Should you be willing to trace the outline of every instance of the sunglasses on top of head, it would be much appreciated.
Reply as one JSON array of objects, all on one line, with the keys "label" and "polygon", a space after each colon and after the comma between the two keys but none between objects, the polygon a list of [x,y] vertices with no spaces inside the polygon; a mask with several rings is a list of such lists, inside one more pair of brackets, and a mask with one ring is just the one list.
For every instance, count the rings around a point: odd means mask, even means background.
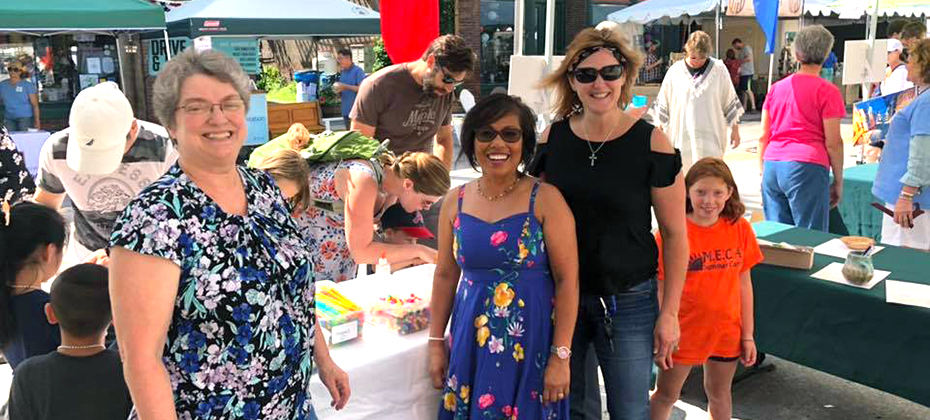
[{"label": "sunglasses on top of head", "polygon": [[624,68],[623,64],[606,66],[600,69],[589,67],[578,68],[573,71],[573,76],[578,82],[586,84],[595,82],[599,73],[603,80],[608,82],[617,80],[622,76]]}]

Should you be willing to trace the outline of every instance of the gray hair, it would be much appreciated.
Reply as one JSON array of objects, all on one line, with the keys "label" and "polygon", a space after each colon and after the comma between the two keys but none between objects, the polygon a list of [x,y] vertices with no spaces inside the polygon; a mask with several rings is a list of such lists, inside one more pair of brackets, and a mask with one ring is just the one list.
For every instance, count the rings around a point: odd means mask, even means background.
[{"label": "gray hair", "polygon": [[161,124],[168,128],[174,129],[176,125],[175,112],[179,104],[181,87],[186,80],[193,75],[202,74],[232,85],[244,102],[246,112],[248,112],[250,92],[250,83],[247,75],[237,61],[224,53],[217,50],[198,51],[194,48],[190,48],[168,61],[154,82],[153,93],[154,112]]},{"label": "gray hair", "polygon": [[832,34],[821,25],[813,25],[802,28],[797,34],[794,41],[795,56],[801,64],[811,64],[822,65],[830,52],[834,43],[834,38]]}]

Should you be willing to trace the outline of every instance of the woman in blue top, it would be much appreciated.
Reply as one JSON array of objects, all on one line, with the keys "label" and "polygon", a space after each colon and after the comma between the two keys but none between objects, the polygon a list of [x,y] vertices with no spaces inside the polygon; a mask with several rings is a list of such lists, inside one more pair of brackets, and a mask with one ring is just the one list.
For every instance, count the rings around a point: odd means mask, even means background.
[{"label": "woman in blue top", "polygon": [[[923,188],[930,186],[930,95],[924,94],[930,85],[930,40],[925,39],[918,42],[910,52],[910,57],[907,67],[909,79],[915,84],[916,98],[905,108],[894,114],[888,131],[885,136],[881,162],[871,192],[894,209],[894,217],[887,216],[883,217],[882,242],[893,245],[930,250],[930,216],[914,217],[914,211],[917,205],[924,209],[930,208],[930,195]],[[873,137],[881,136],[880,132],[872,132]]]},{"label": "woman in blue top", "polygon": [[26,131],[29,127],[41,128],[36,86],[24,78],[29,76],[22,64],[14,61],[7,64],[7,70],[9,74],[9,79],[0,82],[0,99],[4,107],[4,124],[12,131]]},{"label": "woman in blue top", "polygon": [[22,202],[10,207],[5,203],[0,214],[0,278],[4,282],[0,292],[0,349],[12,368],[29,357],[48,353],[55,350],[60,343],[59,327],[47,323],[44,306],[50,299],[50,295],[41,289],[41,285],[55,275],[61,263],[66,228],[62,216],[54,210],[31,202]]}]

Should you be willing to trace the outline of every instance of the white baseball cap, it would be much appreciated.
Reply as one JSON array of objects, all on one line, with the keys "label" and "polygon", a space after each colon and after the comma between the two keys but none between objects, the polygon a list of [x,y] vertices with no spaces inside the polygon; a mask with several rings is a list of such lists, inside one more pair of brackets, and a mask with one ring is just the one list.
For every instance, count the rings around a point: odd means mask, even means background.
[{"label": "white baseball cap", "polygon": [[127,138],[135,118],[129,101],[114,82],[106,82],[85,89],[79,93],[72,104],[69,121],[70,131],[67,149],[67,163],[70,168],[80,173],[99,175],[112,173],[118,168],[124,155]]},{"label": "white baseball cap", "polygon": [[903,51],[903,45],[899,40],[892,38],[891,38],[887,40],[887,52],[899,51]]}]

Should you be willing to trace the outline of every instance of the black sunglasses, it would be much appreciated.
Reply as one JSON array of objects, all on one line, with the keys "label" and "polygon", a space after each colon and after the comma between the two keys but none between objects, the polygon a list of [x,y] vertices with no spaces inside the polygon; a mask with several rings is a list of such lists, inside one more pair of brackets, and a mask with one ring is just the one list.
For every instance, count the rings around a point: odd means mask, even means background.
[{"label": "black sunglasses", "polygon": [[578,68],[572,73],[578,82],[586,84],[595,82],[599,73],[604,81],[614,81],[618,79],[622,76],[624,67],[621,63],[617,65],[606,66],[600,69],[591,68],[591,67]]},{"label": "black sunglasses", "polygon": [[19,71],[20,69],[16,67],[7,67],[7,71],[10,72]]},{"label": "black sunglasses", "polygon": [[446,72],[445,68],[437,63],[437,67],[438,66],[443,75],[442,81],[444,84],[451,85],[455,87],[462,85],[465,81],[464,77],[462,80],[457,80],[450,75],[450,74]]},{"label": "black sunglasses", "polygon": [[503,141],[509,143],[515,143],[521,140],[523,134],[520,129],[512,128],[506,128],[500,131],[495,130],[489,127],[485,127],[476,130],[475,137],[478,141],[484,143],[493,141],[496,137],[500,136]]}]

